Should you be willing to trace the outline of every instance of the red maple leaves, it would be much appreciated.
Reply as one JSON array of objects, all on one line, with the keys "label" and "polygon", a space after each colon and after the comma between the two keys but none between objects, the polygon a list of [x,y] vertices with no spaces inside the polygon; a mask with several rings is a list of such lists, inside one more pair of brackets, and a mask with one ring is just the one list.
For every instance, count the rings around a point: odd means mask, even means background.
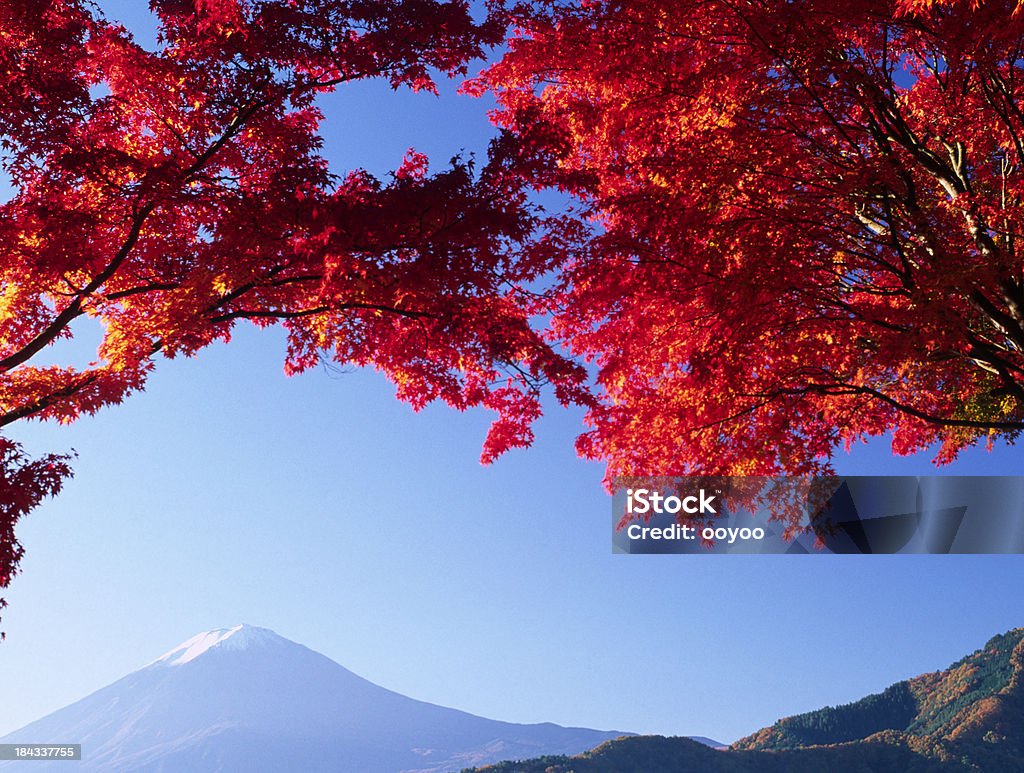
[{"label": "red maple leaves", "polygon": [[[389,181],[358,171],[335,180],[322,156],[316,96],[363,78],[384,78],[394,86],[433,89],[432,72],[455,74],[499,38],[504,27],[496,13],[477,23],[464,2],[349,0],[154,0],[162,41],[155,52],[139,47],[124,29],[92,13],[90,4],[76,0],[7,2],[0,17],[0,92],[2,163],[13,191],[0,210],[0,427],[29,417],[66,422],[119,401],[143,386],[157,356],[192,355],[213,341],[228,339],[237,320],[288,327],[287,371],[298,372],[326,359],[378,368],[396,383],[399,396],[418,407],[438,398],[460,409],[483,405],[499,414],[482,452],[486,462],[507,448],[529,444],[541,385],[557,380],[563,400],[583,399],[583,370],[561,357],[530,324],[535,299],[521,290],[547,269],[550,257],[527,242],[541,220],[499,145],[480,168],[465,159],[431,175],[425,156],[411,152]],[[100,322],[104,334],[96,361],[84,369],[39,363],[42,354],[86,315]],[[48,479],[32,486],[7,517],[9,527],[33,503],[58,487]],[[8,579],[20,555],[8,527],[0,571]]]},{"label": "red maple leaves", "polygon": [[[0,161],[14,191],[0,208],[0,427],[30,417],[71,421],[142,388],[156,355],[193,355],[242,320],[289,329],[288,372],[302,371],[325,359],[380,368],[415,407],[440,399],[459,409],[480,405],[498,412],[482,457],[530,444],[541,385],[552,383],[559,400],[591,406],[580,453],[609,462],[609,475],[821,473],[838,446],[890,431],[899,454],[941,443],[940,462],[982,438],[1015,437],[1024,426],[1024,270],[1020,244],[1024,189],[1024,18],[1015,3],[647,0],[525,3],[477,22],[458,0],[155,0],[161,44],[149,52],[81,0],[16,0],[0,13]],[[436,174],[415,150],[386,181],[360,171],[335,180],[322,156],[317,95],[367,77],[417,89],[433,89],[432,72],[455,74],[501,38],[510,17],[517,28],[506,55],[466,89],[498,92],[501,135],[480,167],[461,159]],[[40,356],[84,315],[99,321],[105,333],[96,361],[85,369],[39,364]],[[575,196],[581,212],[549,217],[531,202],[533,188],[556,188]],[[586,393],[583,370],[564,351],[597,365],[598,398]],[[49,478],[24,503],[57,490]],[[10,576],[18,553],[8,550],[3,576]]]},{"label": "red maple leaves", "polygon": [[[426,157],[411,153],[389,183],[358,171],[337,184],[319,153],[317,95],[357,78],[384,77],[396,85],[430,88],[429,70],[458,71],[501,31],[493,19],[477,25],[459,2],[155,2],[164,42],[157,52],[144,51],[124,32],[72,2],[26,4],[5,21],[6,58],[26,79],[12,108],[22,122],[6,121],[6,168],[16,191],[2,209],[4,312],[0,323],[0,426],[31,416],[68,421],[141,389],[155,353],[191,355],[214,340],[226,338],[239,318],[265,324],[281,321],[290,329],[289,371],[301,370],[325,357],[382,368],[399,384],[401,395],[419,405],[439,397],[459,406],[489,404],[520,429],[499,433],[513,445],[526,441],[528,419],[507,390],[534,396],[539,381],[580,377],[528,325],[530,312],[516,288],[541,272],[523,243],[538,222],[499,157],[480,170],[461,160],[440,174],[428,175]],[[34,366],[33,359],[84,314],[99,320],[106,331],[97,362],[85,370]],[[53,83],[40,91],[27,81]]]},{"label": "red maple leaves", "polygon": [[1024,269],[1020,243],[1024,186],[1024,18],[1015,3],[759,2],[675,2],[632,0],[628,2],[537,3],[519,8],[520,31],[504,59],[487,70],[476,88],[497,88],[502,106],[496,119],[536,152],[523,172],[539,184],[563,187],[582,201],[598,226],[586,249],[568,259],[553,335],[598,366],[603,398],[578,446],[584,455],[608,461],[610,475],[811,473],[826,470],[835,447],[891,430],[896,453],[911,453],[939,441],[941,462],[983,437],[1016,436],[1024,426]]}]

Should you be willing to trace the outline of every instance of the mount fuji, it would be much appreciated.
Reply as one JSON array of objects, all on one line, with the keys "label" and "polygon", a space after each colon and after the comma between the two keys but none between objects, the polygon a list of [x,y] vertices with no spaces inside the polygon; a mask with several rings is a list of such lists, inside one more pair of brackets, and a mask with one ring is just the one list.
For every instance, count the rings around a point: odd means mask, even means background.
[{"label": "mount fuji", "polygon": [[[1,739],[2,743],[81,743],[82,762],[32,761],[33,773],[87,771],[184,773],[301,771],[343,773],[440,773],[503,760],[580,752],[624,734],[545,724],[514,724],[487,719],[409,698],[371,683],[324,656],[263,628],[242,625],[198,634],[136,672]],[[25,763],[0,763],[0,769]]]}]

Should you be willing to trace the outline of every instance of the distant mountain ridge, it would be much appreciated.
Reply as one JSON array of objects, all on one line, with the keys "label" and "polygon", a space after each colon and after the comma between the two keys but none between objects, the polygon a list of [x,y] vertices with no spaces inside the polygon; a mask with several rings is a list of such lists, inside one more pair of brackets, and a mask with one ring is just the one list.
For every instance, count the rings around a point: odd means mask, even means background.
[{"label": "distant mountain ridge", "polygon": [[674,773],[691,770],[706,773],[926,773],[1021,773],[1024,769],[1024,627],[993,637],[983,648],[943,670],[896,683],[886,690],[849,704],[788,717],[733,744],[728,751],[713,751],[688,739],[641,736],[614,740],[576,756],[552,756],[512,763],[506,762],[472,771],[497,773]]},{"label": "distant mountain ridge", "polygon": [[[243,625],[201,633],[135,672],[77,702],[0,739],[4,743],[82,743],[82,763],[32,761],[32,773],[91,771],[186,773],[301,771],[305,773],[349,771],[356,773],[440,773],[518,756],[528,757],[548,753],[577,753],[623,733],[564,727],[548,723],[527,725],[501,722],[411,699],[365,680],[322,655],[266,629]],[[23,770],[25,762],[7,763]]]}]

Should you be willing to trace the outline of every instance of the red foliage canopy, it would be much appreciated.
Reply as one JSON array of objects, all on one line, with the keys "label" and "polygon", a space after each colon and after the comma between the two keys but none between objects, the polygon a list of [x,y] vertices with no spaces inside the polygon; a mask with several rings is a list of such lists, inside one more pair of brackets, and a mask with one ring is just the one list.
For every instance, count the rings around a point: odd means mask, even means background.
[{"label": "red foliage canopy", "polygon": [[[1024,426],[1024,274],[1020,230],[1024,214],[1024,15],[1015,2],[772,0],[545,0],[516,7],[517,32],[507,55],[471,87],[498,91],[500,124],[518,136],[497,141],[482,169],[463,161],[434,176],[414,151],[388,181],[358,171],[334,180],[321,154],[316,96],[365,77],[430,90],[432,70],[453,74],[504,34],[503,14],[475,23],[462,0],[152,0],[162,34],[157,51],[145,50],[84,0],[9,0],[0,12],[0,162],[14,192],[0,207],[0,427],[30,417],[70,421],[141,389],[158,353],[191,355],[214,340],[227,340],[237,319],[288,327],[288,372],[302,371],[325,358],[382,369],[416,407],[438,398],[460,409],[481,404],[498,412],[483,458],[529,443],[540,385],[552,381],[562,402],[587,402],[582,370],[556,353],[559,344],[597,363],[602,400],[592,407],[580,452],[609,462],[609,475],[821,472],[837,446],[892,430],[894,450],[906,454],[940,441],[939,462],[983,438],[1015,437]],[[36,480],[5,518],[0,586],[11,577],[19,553],[11,530],[18,515],[58,486],[67,462],[52,457],[32,466],[5,440],[2,480]],[[46,364],[46,354],[85,315],[99,321],[105,333],[96,362],[85,369]],[[597,226],[581,245],[578,221],[543,218],[529,203],[529,186],[559,188],[575,195]],[[538,299],[521,289],[555,268],[563,273],[549,297]],[[547,340],[528,323],[536,312],[553,312]]]},{"label": "red foliage canopy", "polygon": [[895,452],[910,453],[940,442],[939,463],[982,438],[1015,437],[1024,426],[1024,12],[1013,2],[896,2],[881,0],[589,0],[571,4],[551,0],[519,7],[519,30],[506,57],[486,71],[474,88],[496,88],[502,105],[495,119],[518,134],[526,151],[519,168],[535,185],[560,187],[579,197],[598,226],[590,243],[567,266],[552,334],[598,365],[603,397],[579,446],[584,455],[609,461],[609,475],[811,473],[826,470],[836,446],[892,431]]},{"label": "red foliage canopy", "polygon": [[[288,327],[287,371],[302,371],[325,359],[377,367],[397,384],[399,396],[418,407],[438,398],[460,409],[483,405],[499,414],[484,445],[485,462],[508,448],[529,444],[541,385],[553,380],[563,401],[583,399],[582,369],[559,357],[529,325],[533,301],[519,288],[550,268],[553,252],[545,241],[526,242],[539,223],[499,141],[481,170],[461,160],[439,174],[427,174],[427,159],[413,151],[386,182],[359,171],[335,180],[320,153],[318,95],[363,78],[384,78],[397,88],[434,89],[430,71],[454,74],[503,35],[504,24],[497,14],[478,24],[460,0],[152,0],[162,39],[154,52],[137,45],[125,29],[99,16],[87,0],[9,0],[0,9],[0,163],[14,192],[0,206],[0,427],[31,417],[69,422],[142,388],[155,356],[191,355],[213,341],[227,340],[237,319]],[[29,487],[20,500],[0,501],[0,588],[7,584],[21,554],[12,534],[15,519],[59,485],[53,475],[21,475],[15,446],[2,439],[5,469],[0,471],[0,498],[18,480]],[[95,318],[105,331],[96,362],[83,369],[46,363],[50,345],[71,335],[72,325],[81,317]],[[62,459],[40,461],[50,472],[68,472]]]}]

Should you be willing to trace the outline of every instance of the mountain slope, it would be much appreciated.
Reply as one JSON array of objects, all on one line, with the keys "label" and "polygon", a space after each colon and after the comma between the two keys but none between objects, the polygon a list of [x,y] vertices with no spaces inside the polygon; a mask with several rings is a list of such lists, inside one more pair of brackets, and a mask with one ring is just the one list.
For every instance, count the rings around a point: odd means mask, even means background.
[{"label": "mountain slope", "polygon": [[988,771],[998,765],[1012,765],[1003,769],[1024,770],[1024,702],[1024,629],[1020,628],[992,638],[984,647],[942,671],[926,674],[893,685],[885,691],[845,706],[831,707],[782,720],[734,744],[735,749],[778,750],[867,739],[902,744],[929,757],[943,760],[966,759]]},{"label": "mountain slope", "polygon": [[734,744],[728,751],[714,751],[685,738],[633,737],[614,740],[577,756],[554,756],[514,763],[506,762],[480,769],[489,773],[674,773],[685,770],[706,773],[943,773],[1021,773],[1024,769],[1024,629],[1016,629],[991,639],[985,647],[942,671],[900,682],[879,693],[847,705],[826,708],[782,720]]},{"label": "mountain slope", "polygon": [[0,740],[4,743],[82,743],[82,764],[33,762],[33,771],[78,769],[120,771],[357,771],[361,773],[440,772],[517,756],[578,752],[621,734],[547,724],[525,725],[501,722],[414,700],[370,683],[327,658],[266,629],[240,626],[200,634],[138,671]]}]

